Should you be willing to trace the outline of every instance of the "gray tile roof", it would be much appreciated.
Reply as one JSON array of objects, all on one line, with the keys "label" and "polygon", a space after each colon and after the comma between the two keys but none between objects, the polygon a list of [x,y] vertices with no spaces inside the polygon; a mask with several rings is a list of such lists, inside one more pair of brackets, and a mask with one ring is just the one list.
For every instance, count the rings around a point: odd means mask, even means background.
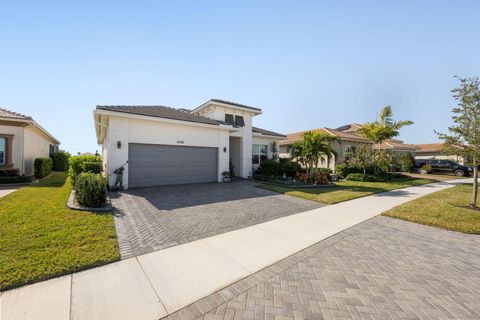
[{"label": "gray tile roof", "polygon": [[286,135],[282,134],[267,130],[256,127],[252,127],[252,132],[259,133],[265,135],[276,136],[284,138],[288,137]]},{"label": "gray tile roof", "polygon": [[117,106],[98,105],[96,109],[132,114],[149,116],[176,120],[192,122],[215,125],[226,124],[222,121],[218,121],[194,114],[189,113],[180,109],[157,105],[115,105]]},{"label": "gray tile roof", "polygon": [[31,120],[32,118],[23,114],[22,114],[12,111],[2,108],[0,108],[0,117],[6,118],[21,119],[27,120]]},{"label": "gray tile roof", "polygon": [[259,108],[249,106],[242,104],[229,101],[220,99],[213,99],[209,100],[212,102],[216,102],[221,103],[228,104],[239,107],[244,108],[250,109],[258,111],[261,111],[261,109]]}]

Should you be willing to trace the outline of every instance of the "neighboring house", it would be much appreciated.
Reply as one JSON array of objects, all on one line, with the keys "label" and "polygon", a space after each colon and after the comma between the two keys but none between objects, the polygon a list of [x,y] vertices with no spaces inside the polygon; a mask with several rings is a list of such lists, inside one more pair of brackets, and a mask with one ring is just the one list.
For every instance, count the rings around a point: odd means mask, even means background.
[{"label": "neighboring house", "polygon": [[[371,141],[354,133],[327,128],[314,129],[325,134],[338,137],[341,142],[334,142],[332,146],[334,150],[335,154],[331,157],[329,163],[327,157],[322,158],[319,164],[320,167],[326,167],[334,170],[336,165],[344,162],[349,152],[353,151],[356,148],[363,146],[371,147],[372,143]],[[288,134],[285,140],[280,141],[280,157],[287,158],[290,156],[289,152],[289,148],[293,143],[301,140],[304,131]]]},{"label": "neighboring house", "polygon": [[[389,139],[381,143],[373,145],[375,149],[385,150],[397,153],[403,154],[410,153],[415,156],[415,152],[416,148],[414,144],[407,144],[400,140],[396,139]],[[363,126],[354,122],[353,124],[348,124],[340,127],[335,130],[337,130],[346,133],[353,134],[358,136],[357,131]]]},{"label": "neighboring house", "polygon": [[[403,143],[401,140],[391,139],[383,142],[383,143],[374,145],[371,141],[356,132],[363,126],[359,124],[351,123],[334,129],[326,128],[315,129],[325,134],[339,137],[340,143],[336,142],[333,143],[333,147],[335,154],[328,163],[327,157],[323,157],[319,166],[322,167],[327,167],[334,170],[336,165],[342,163],[347,159],[349,152],[354,151],[357,147],[366,146],[370,148],[382,149],[393,152],[402,153],[410,153],[415,154],[415,146],[413,145]],[[288,149],[293,143],[302,139],[304,131],[288,134],[287,139],[280,141],[280,157],[286,158],[290,156]]]},{"label": "neighboring house", "polygon": [[452,160],[461,164],[466,164],[467,160],[464,156],[458,155],[448,155],[443,152],[443,143],[432,143],[428,144],[416,144],[416,152],[415,159],[431,159],[446,160],[444,159]]},{"label": "neighboring house", "polygon": [[376,149],[381,149],[393,152],[400,154],[405,154],[409,153],[415,156],[416,152],[416,146],[412,144],[407,144],[400,140],[394,139],[389,139],[379,144],[375,144],[374,147]]},{"label": "neighboring house", "polygon": [[[124,187],[141,187],[204,182],[221,182],[223,178],[222,173],[229,170],[231,163],[235,176],[249,177],[262,161],[274,157],[273,146],[286,137],[282,134],[254,127],[252,123],[253,117],[262,113],[261,109],[218,99],[211,99],[193,110],[171,108],[163,106],[98,106],[94,112],[94,118],[98,143],[103,146],[103,159],[106,171],[109,175],[126,163],[123,179]],[[109,181],[110,185],[114,184],[116,175],[111,175]]]},{"label": "neighboring house", "polygon": [[15,168],[19,169],[20,173],[29,176],[34,175],[33,164],[35,158],[43,157],[47,157],[52,153],[58,150],[59,141],[30,117],[19,113],[0,108],[0,169],[10,169]]}]

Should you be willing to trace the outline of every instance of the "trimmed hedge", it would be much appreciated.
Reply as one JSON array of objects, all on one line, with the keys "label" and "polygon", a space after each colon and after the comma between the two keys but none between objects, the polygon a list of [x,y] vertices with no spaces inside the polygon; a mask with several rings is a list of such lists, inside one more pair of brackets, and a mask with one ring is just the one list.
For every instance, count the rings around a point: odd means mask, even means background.
[{"label": "trimmed hedge", "polygon": [[27,176],[21,175],[23,176],[0,176],[0,184],[8,184],[27,183],[32,182],[32,178]]},{"label": "trimmed hedge", "polygon": [[409,176],[401,174],[387,173],[382,173],[381,175],[377,176],[369,174],[357,173],[350,173],[346,178],[346,180],[350,181],[371,182],[384,182],[392,180],[405,179],[410,178]]},{"label": "trimmed hedge", "polygon": [[11,169],[0,169],[0,177],[15,177],[19,176],[19,169],[15,168]]},{"label": "trimmed hedge", "polygon": [[76,186],[76,180],[79,175],[84,172],[96,173],[102,173],[103,169],[102,157],[95,155],[79,155],[77,156],[73,156],[69,158],[70,167],[68,171],[68,174],[71,182],[74,187]]},{"label": "trimmed hedge", "polygon": [[88,207],[96,207],[96,208],[104,206],[106,199],[106,183],[104,177],[100,174],[93,173],[89,173],[85,172],[78,175],[77,178],[75,196],[78,202],[82,205]]},{"label": "trimmed hedge", "polygon": [[84,172],[100,174],[103,170],[103,163],[101,162],[84,162]]},{"label": "trimmed hedge", "polygon": [[297,172],[302,171],[301,165],[298,163],[285,158],[280,158],[278,161],[274,160],[263,160],[260,167],[256,170],[255,174],[270,176],[283,176],[284,173],[288,177],[294,178]]},{"label": "trimmed hedge", "polygon": [[346,176],[346,180],[350,181],[369,182],[378,182],[383,180],[379,179],[380,178],[374,175],[359,173],[351,173]]},{"label": "trimmed hedge", "polygon": [[53,171],[61,171],[63,172],[68,171],[69,167],[69,159],[72,155],[68,152],[62,151],[57,151],[59,152],[54,152],[51,156],[53,162],[52,167]]},{"label": "trimmed hedge", "polygon": [[34,173],[36,178],[41,179],[51,174],[52,170],[52,166],[53,162],[51,158],[36,158],[34,161]]},{"label": "trimmed hedge", "polygon": [[[340,165],[336,165],[335,171],[337,175],[341,178],[345,178],[350,174],[354,173],[358,173],[363,175],[363,168],[360,167],[347,164],[338,164]],[[366,174],[370,175],[374,174],[374,166],[370,166],[366,168]]]}]

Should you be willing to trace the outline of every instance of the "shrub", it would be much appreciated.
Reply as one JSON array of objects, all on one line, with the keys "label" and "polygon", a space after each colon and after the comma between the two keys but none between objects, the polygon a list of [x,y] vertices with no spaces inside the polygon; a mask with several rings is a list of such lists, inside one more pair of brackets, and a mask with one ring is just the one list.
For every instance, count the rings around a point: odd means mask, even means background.
[{"label": "shrub", "polygon": [[424,174],[428,174],[432,173],[433,169],[431,165],[427,163],[425,163],[421,168],[420,172]]},{"label": "shrub", "polygon": [[15,177],[19,176],[19,169],[15,168],[11,169],[0,169],[0,177]]},{"label": "shrub", "polygon": [[279,159],[280,167],[280,175],[284,174],[288,177],[294,178],[297,172],[298,172],[302,171],[302,167],[299,163],[286,158],[281,158]]},{"label": "shrub", "polygon": [[[69,158],[69,162],[70,166],[68,173],[71,183],[75,188],[76,183],[76,179],[78,175],[86,171],[87,168],[92,173],[99,173],[103,171],[103,166],[101,157],[97,155],[79,155],[77,156],[73,156]],[[90,163],[97,163],[99,165],[94,165]],[[85,165],[86,163],[90,164]]]},{"label": "shrub", "polygon": [[84,162],[83,167],[84,165],[84,169],[83,172],[94,173],[98,174],[102,172],[103,170],[103,163],[101,162]]},{"label": "shrub", "polygon": [[77,176],[76,188],[75,195],[78,202],[82,205],[88,207],[101,207],[105,204],[106,198],[106,182],[104,178],[101,174],[89,173],[82,173]]},{"label": "shrub", "polygon": [[308,181],[308,177],[307,173],[301,172],[297,172],[297,174],[295,176],[295,180],[302,183],[307,183]]},{"label": "shrub", "polygon": [[[358,166],[355,166],[350,164],[344,163],[345,164],[341,164],[337,165],[335,171],[337,175],[341,178],[345,178],[350,174],[355,173],[359,173],[363,174],[364,172],[363,171],[364,169]],[[373,174],[375,170],[373,166],[369,166],[364,170],[366,170],[366,174]]]},{"label": "shrub", "polygon": [[53,162],[51,158],[36,158],[34,161],[34,173],[36,178],[40,179],[45,177],[49,175],[52,171],[52,164]]},{"label": "shrub", "polygon": [[283,176],[284,174],[288,177],[295,177],[296,173],[303,170],[302,169],[301,165],[298,163],[285,158],[282,158],[277,161],[275,160],[263,160],[260,166],[255,173],[270,176]]},{"label": "shrub", "polygon": [[20,176],[0,176],[0,184],[8,184],[25,183],[32,182],[32,178],[24,175]]},{"label": "shrub", "polygon": [[69,167],[69,158],[71,157],[70,153],[63,151],[57,151],[59,152],[54,152],[51,156],[53,162],[52,166],[52,170],[55,171],[68,171]]},{"label": "shrub", "polygon": [[316,173],[326,174],[328,175],[332,173],[332,170],[330,168],[326,168],[322,167],[321,168],[317,168],[316,171]]},{"label": "shrub", "polygon": [[370,182],[377,182],[382,180],[380,178],[376,176],[371,174],[355,173],[351,173],[347,175],[346,180],[351,181]]},{"label": "shrub", "polygon": [[270,176],[275,175],[282,175],[281,170],[281,166],[279,162],[272,160],[263,160],[258,170],[259,173]]},{"label": "shrub", "polygon": [[317,172],[316,174],[315,172],[313,179],[314,184],[324,185],[329,184],[330,180],[329,179],[330,176],[329,173],[321,172]]}]

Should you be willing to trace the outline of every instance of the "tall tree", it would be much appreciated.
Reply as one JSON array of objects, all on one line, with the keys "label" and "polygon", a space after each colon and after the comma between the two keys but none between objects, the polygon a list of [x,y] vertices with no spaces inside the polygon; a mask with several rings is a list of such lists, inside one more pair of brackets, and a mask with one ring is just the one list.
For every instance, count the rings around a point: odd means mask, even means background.
[{"label": "tall tree", "polygon": [[478,167],[480,163],[480,85],[478,77],[468,78],[455,77],[460,81],[459,87],[452,90],[453,96],[458,105],[452,109],[452,119],[454,123],[448,130],[449,134],[437,133],[440,139],[444,140],[444,151],[448,154],[453,154],[462,155],[468,158],[473,166],[473,182],[472,195],[470,203],[470,207],[477,207],[478,184]]},{"label": "tall tree", "polygon": [[309,179],[311,181],[318,167],[318,163],[323,156],[327,156],[328,159],[335,154],[332,143],[339,140],[338,137],[324,134],[317,130],[311,130],[303,133],[302,140],[296,142],[291,145],[289,150],[292,158],[306,168]]},{"label": "tall tree", "polygon": [[380,143],[386,140],[391,139],[399,135],[399,130],[403,127],[413,124],[413,122],[408,120],[401,121],[395,122],[393,119],[393,112],[391,107],[392,106],[388,105],[383,108],[378,116],[376,121],[372,122],[368,122],[361,127],[357,132],[374,143]]}]

